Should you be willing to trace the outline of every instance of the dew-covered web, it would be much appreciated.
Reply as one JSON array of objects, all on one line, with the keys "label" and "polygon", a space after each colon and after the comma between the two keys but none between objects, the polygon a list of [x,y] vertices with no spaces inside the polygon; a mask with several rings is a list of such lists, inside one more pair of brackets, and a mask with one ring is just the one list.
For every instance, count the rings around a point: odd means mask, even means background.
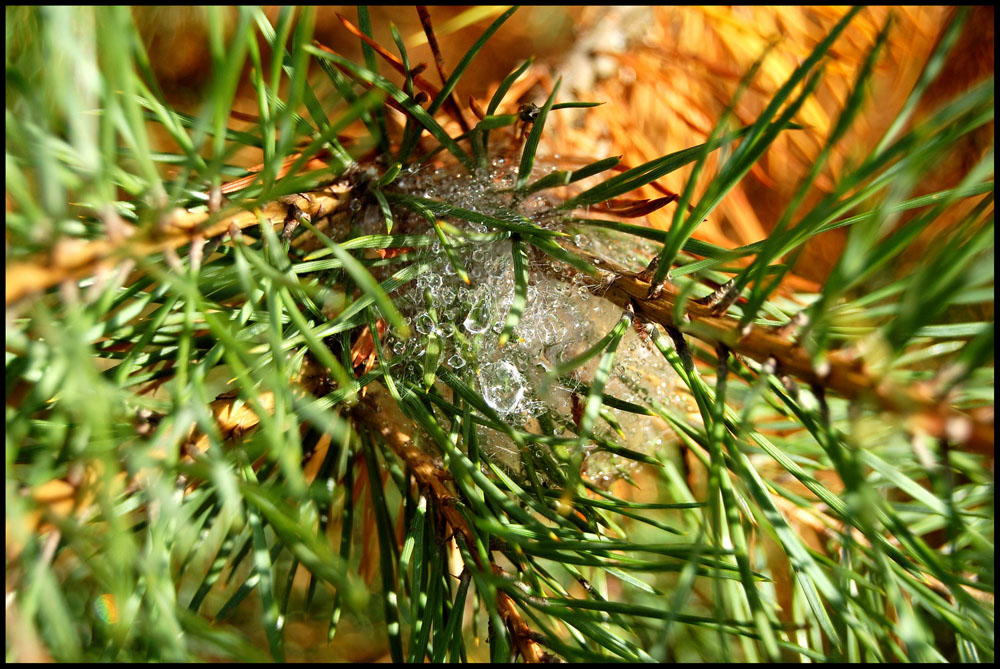
[{"label": "dew-covered web", "polygon": [[[439,242],[424,248],[429,268],[393,295],[413,334],[407,341],[388,335],[385,344],[393,362],[393,373],[415,385],[420,385],[430,342],[432,352],[439,345],[438,362],[456,373],[479,392],[486,403],[509,425],[540,434],[546,424],[555,436],[572,436],[574,392],[578,403],[585,400],[577,384],[591,382],[599,359],[595,358],[560,381],[551,374],[553,366],[582,352],[609,332],[621,316],[621,309],[590,291],[597,280],[575,272],[569,279],[552,270],[554,260],[529,251],[527,301],[521,318],[507,344],[500,348],[499,339],[514,295],[514,266],[510,239],[472,242],[466,239],[455,250],[470,279],[469,285],[461,279]],[[656,401],[664,406],[683,402],[675,388],[675,375],[661,355],[630,329],[620,343],[604,394],[644,406]],[[472,180],[465,173],[459,178],[445,169],[406,174],[393,185],[402,192],[497,216],[511,206],[509,194],[502,192],[513,185],[514,173],[499,159],[488,179]],[[645,453],[653,453],[664,440],[667,427],[660,419],[605,407],[613,422],[599,420],[594,433],[619,445]],[[588,455],[584,474],[596,484],[606,486],[628,470],[632,462],[604,452]],[[481,426],[477,435],[486,453],[515,470],[519,468],[520,456],[507,435]],[[552,224],[534,213],[544,211],[547,204],[540,196],[518,204],[518,211],[546,228]],[[423,220],[416,217],[397,222],[405,232],[433,234]],[[481,233],[490,231],[486,226],[465,221],[449,221],[464,230]],[[435,385],[446,399],[452,393],[440,380]],[[590,249],[610,253],[605,240]],[[380,223],[369,223],[377,234]],[[577,235],[577,246],[586,241]]]}]

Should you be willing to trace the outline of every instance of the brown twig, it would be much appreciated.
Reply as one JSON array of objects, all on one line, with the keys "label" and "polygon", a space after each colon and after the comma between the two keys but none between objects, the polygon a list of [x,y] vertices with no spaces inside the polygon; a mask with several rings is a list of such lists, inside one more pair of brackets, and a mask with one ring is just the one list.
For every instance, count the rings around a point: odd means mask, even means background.
[{"label": "brown twig", "polygon": [[[492,572],[493,565],[482,565],[478,554],[474,549],[475,541],[472,533],[463,516],[453,502],[457,497],[445,483],[446,473],[437,466],[433,458],[414,444],[412,436],[417,433],[417,428],[402,412],[400,408],[380,383],[373,383],[368,386],[368,393],[354,411],[354,416],[374,430],[409,467],[421,488],[427,490],[433,499],[434,507],[443,518],[449,529],[464,540],[478,567]],[[499,612],[512,637],[516,648],[527,662],[541,662],[546,655],[533,637],[532,631],[524,621],[510,596],[498,590],[497,603]]]},{"label": "brown twig", "polygon": [[[428,11],[426,6],[416,6],[420,21],[428,40],[442,84],[447,84],[448,78],[445,73],[444,62]],[[466,134],[470,129],[461,112],[453,91],[451,91],[444,106],[456,119]]]},{"label": "brown twig", "polygon": [[[368,45],[400,74],[405,77],[407,73],[405,66],[401,60],[383,47],[376,41],[370,38],[348,20],[338,13],[337,16],[347,30],[364,41]],[[440,88],[418,75],[416,66],[409,71],[414,84],[433,98],[440,94]]]},{"label": "brown twig", "polygon": [[68,280],[74,280],[93,275],[102,269],[112,268],[125,259],[146,257],[185,246],[197,238],[209,239],[227,234],[232,229],[241,229],[256,225],[263,220],[275,226],[283,226],[292,207],[296,207],[314,220],[327,216],[336,209],[342,200],[342,194],[331,186],[298,196],[270,203],[258,209],[235,211],[226,215],[214,216],[207,212],[194,212],[178,209],[166,216],[161,226],[117,240],[72,240],[57,246],[50,254],[25,261],[9,262],[6,267],[6,306],[10,305],[27,296],[38,293]]},{"label": "brown twig", "polygon": [[846,398],[871,398],[884,409],[906,418],[908,428],[939,438],[948,437],[967,446],[971,451],[992,458],[994,451],[993,415],[967,414],[934,398],[932,393],[920,387],[902,388],[874,375],[851,350],[829,352],[823,365],[815,366],[808,351],[796,341],[771,328],[752,326],[741,331],[739,321],[730,317],[716,315],[712,307],[689,300],[684,307],[684,322],[675,321],[675,310],[680,294],[669,282],[657,297],[649,297],[650,283],[638,274],[611,265],[607,261],[597,260],[605,267],[612,270],[609,280],[593,287],[592,292],[624,308],[631,302],[644,320],[678,329],[712,346],[724,345],[736,354],[763,363],[773,363],[781,374],[790,376],[811,385],[819,385]]}]

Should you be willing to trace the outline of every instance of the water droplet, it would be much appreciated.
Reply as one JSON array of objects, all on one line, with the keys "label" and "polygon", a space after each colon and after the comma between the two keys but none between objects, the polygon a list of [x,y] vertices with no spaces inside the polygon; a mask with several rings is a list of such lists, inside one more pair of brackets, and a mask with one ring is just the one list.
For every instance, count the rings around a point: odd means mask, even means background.
[{"label": "water droplet", "polygon": [[474,305],[463,322],[463,326],[470,334],[478,334],[486,331],[490,326],[490,307],[488,298],[482,297]]},{"label": "water droplet", "polygon": [[427,335],[431,333],[435,328],[433,320],[429,314],[424,313],[419,316],[416,321],[416,329],[420,334]]},{"label": "water droplet", "polygon": [[482,367],[479,379],[484,400],[494,409],[501,414],[509,414],[517,409],[523,398],[525,391],[525,382],[523,377],[516,367],[509,361],[503,360],[498,362],[487,364]]},{"label": "water droplet", "polygon": [[457,370],[462,368],[465,364],[465,360],[459,355],[455,354],[448,359],[448,363],[452,369]]},{"label": "water droplet", "polygon": [[433,290],[440,287],[442,283],[442,278],[440,274],[432,273],[427,273],[421,276],[421,283],[425,286]]}]

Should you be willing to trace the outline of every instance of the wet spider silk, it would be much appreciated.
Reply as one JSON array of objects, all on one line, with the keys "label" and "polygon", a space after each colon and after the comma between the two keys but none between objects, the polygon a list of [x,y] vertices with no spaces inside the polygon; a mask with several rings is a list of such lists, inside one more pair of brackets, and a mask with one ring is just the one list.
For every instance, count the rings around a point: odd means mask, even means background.
[{"label": "wet spider silk", "polygon": [[[514,266],[509,238],[465,243],[455,250],[470,278],[469,285],[462,281],[439,242],[419,249],[429,268],[392,296],[414,333],[407,341],[388,335],[383,345],[394,375],[421,388],[425,366],[444,365],[473,387],[505,423],[533,433],[573,437],[574,405],[585,401],[587,391],[579,385],[592,383],[599,356],[560,379],[551,374],[554,367],[587,349],[609,332],[621,316],[621,309],[591,292],[601,281],[578,273],[567,279],[550,270],[559,263],[529,251],[527,298],[523,314],[510,339],[500,348],[499,340],[514,293]],[[631,328],[620,342],[604,394],[645,406],[652,401],[686,410],[687,401],[672,369],[659,353]],[[474,180],[461,170],[426,168],[418,173],[407,173],[393,185],[398,190],[497,216],[510,202],[510,196],[500,191],[513,185],[517,169],[497,158],[488,177]],[[661,419],[604,407],[612,422],[599,419],[593,433],[627,448],[650,454],[669,441],[669,430]],[[633,466],[632,461],[602,452],[587,455],[583,474],[597,485],[607,486]],[[520,467],[520,455],[507,435],[480,425],[477,435],[484,452],[516,472]],[[648,260],[605,240],[592,243],[578,235],[576,244],[591,252],[642,265]],[[540,196],[518,204],[518,212],[549,228],[553,224],[532,214],[546,210],[547,204]],[[396,217],[400,232],[434,234],[423,220]],[[362,234],[384,233],[384,222],[368,217]],[[464,230],[483,234],[489,229],[476,223],[451,221]],[[451,390],[439,380],[434,386],[446,398],[451,398]],[[595,448],[592,442],[581,446],[589,453]]]}]

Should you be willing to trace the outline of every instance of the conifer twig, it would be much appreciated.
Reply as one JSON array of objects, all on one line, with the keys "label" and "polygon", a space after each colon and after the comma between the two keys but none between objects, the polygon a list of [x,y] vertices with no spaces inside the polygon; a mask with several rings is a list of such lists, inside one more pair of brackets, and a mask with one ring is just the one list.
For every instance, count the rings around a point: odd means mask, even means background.
[{"label": "conifer twig", "polygon": [[[448,474],[435,463],[433,458],[414,444],[412,437],[417,429],[380,383],[372,383],[367,386],[367,393],[353,414],[365,422],[381,436],[397,456],[407,464],[421,488],[428,490],[435,503],[434,507],[443,518],[450,529],[462,537],[478,564],[480,558],[474,549],[475,540],[464,518],[452,501],[457,496],[443,483]],[[533,638],[532,631],[522,618],[508,594],[497,590],[497,605],[499,612],[524,660],[533,663],[541,662],[546,655]],[[480,569],[485,568],[491,574],[494,565],[477,564]]]},{"label": "conifer twig", "polygon": [[[597,260],[613,271],[614,279],[594,288],[594,292],[623,308],[631,302],[646,319],[664,326],[681,326],[684,332],[710,344],[724,344],[738,354],[763,363],[773,360],[779,371],[810,384],[819,384],[847,398],[873,397],[884,409],[908,416],[910,426],[936,438],[949,437],[968,446],[975,452],[993,457],[994,438],[992,421],[980,416],[971,416],[956,410],[918,388],[900,389],[873,377],[849,351],[833,351],[826,356],[825,369],[815,367],[806,349],[780,332],[754,326],[741,332],[737,320],[715,314],[713,307],[690,300],[685,306],[685,315],[691,323],[673,323],[677,294],[668,283],[659,296],[649,297],[649,284],[642,275],[609,266],[607,261]],[[257,211],[240,211],[211,220],[211,213],[177,210],[168,216],[159,231],[115,239],[86,241],[33,260],[8,263],[6,270],[6,302],[8,306],[27,296],[66,281],[93,275],[103,268],[109,268],[122,258],[146,256],[189,244],[196,238],[210,239],[259,223]],[[342,195],[336,185],[269,203],[259,210],[261,218],[276,226],[283,226],[294,207],[314,220],[327,216],[339,206]]]},{"label": "conifer twig", "polygon": [[849,399],[872,397],[884,409],[908,418],[908,426],[936,438],[948,437],[961,442],[975,452],[993,458],[994,438],[992,418],[966,414],[934,399],[931,392],[922,392],[920,387],[900,388],[874,376],[850,350],[830,351],[820,366],[814,365],[807,350],[796,341],[770,328],[751,326],[741,331],[739,321],[730,317],[716,315],[712,307],[689,300],[684,306],[685,322],[676,324],[674,316],[678,298],[678,291],[668,281],[659,295],[649,298],[650,284],[638,274],[612,266],[606,261],[592,258],[597,266],[601,264],[613,272],[608,281],[593,287],[591,291],[623,308],[631,302],[643,318],[666,327],[678,327],[685,333],[713,346],[724,345],[737,354],[762,363],[774,362],[779,373],[791,376],[811,385],[816,384]]},{"label": "conifer twig", "polygon": [[64,281],[79,279],[94,275],[102,268],[110,268],[123,259],[148,256],[184,246],[199,238],[207,240],[227,234],[232,229],[242,229],[259,224],[258,210],[260,218],[281,229],[294,206],[315,221],[333,212],[342,202],[342,194],[336,185],[276,200],[258,209],[238,211],[214,218],[209,212],[196,212],[178,209],[167,215],[157,229],[115,239],[82,240],[55,247],[49,256],[8,263],[6,267],[6,302],[8,306],[29,295],[43,291]]}]

